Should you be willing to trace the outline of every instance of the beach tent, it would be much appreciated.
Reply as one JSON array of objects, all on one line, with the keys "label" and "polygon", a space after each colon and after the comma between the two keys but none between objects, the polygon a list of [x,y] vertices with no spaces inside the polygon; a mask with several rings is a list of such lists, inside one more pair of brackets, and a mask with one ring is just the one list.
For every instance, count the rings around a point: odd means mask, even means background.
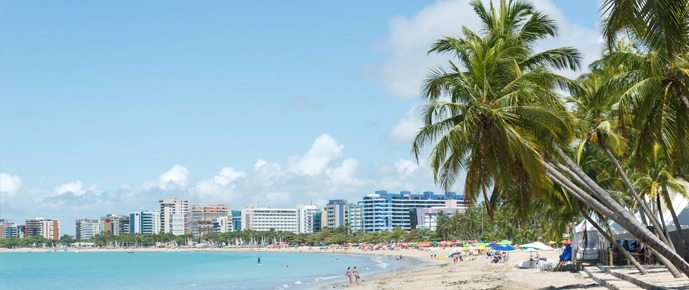
[{"label": "beach tent", "polygon": [[533,242],[527,244],[521,245],[519,246],[523,249],[532,248],[538,250],[545,250],[549,251],[550,250],[554,250],[553,248],[543,243],[539,242]]}]

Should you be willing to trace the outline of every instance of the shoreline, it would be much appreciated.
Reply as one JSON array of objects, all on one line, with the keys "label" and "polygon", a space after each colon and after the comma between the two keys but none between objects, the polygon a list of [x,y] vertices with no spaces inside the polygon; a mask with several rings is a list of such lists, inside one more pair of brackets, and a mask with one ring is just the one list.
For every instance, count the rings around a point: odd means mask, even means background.
[{"label": "shoreline", "polygon": [[[585,278],[576,272],[559,272],[541,271],[537,269],[516,269],[515,263],[528,260],[532,252],[513,251],[509,253],[510,259],[505,263],[491,263],[487,256],[464,256],[464,261],[454,264],[452,259],[446,257],[454,250],[450,248],[401,249],[389,250],[363,250],[356,248],[332,248],[322,249],[318,247],[262,248],[188,248],[70,248],[66,251],[79,252],[179,252],[183,251],[194,252],[266,252],[311,253],[350,255],[382,256],[395,260],[395,256],[401,256],[404,264],[397,266],[393,269],[371,274],[362,272],[360,283],[346,283],[344,272],[340,281],[328,281],[322,285],[313,285],[320,289],[416,289],[545,289],[571,289],[584,287],[591,290],[606,289],[589,278]],[[42,248],[21,248],[19,249],[0,249],[0,253],[19,252],[44,252],[50,250]],[[560,251],[539,251],[540,258],[558,261]],[[435,251],[437,258],[431,256]]]}]

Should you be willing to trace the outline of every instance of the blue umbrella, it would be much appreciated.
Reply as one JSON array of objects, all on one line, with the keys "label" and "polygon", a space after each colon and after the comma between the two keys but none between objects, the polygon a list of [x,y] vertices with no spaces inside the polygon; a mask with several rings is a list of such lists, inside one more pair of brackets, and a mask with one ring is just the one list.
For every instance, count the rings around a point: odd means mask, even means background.
[{"label": "blue umbrella", "polygon": [[509,245],[504,245],[506,246],[502,246],[495,248],[494,249],[494,250],[505,251],[507,252],[516,250],[517,249]]},{"label": "blue umbrella", "polygon": [[486,247],[490,247],[494,249],[495,249],[502,246],[502,245],[495,243],[491,243],[487,245],[486,246]]}]

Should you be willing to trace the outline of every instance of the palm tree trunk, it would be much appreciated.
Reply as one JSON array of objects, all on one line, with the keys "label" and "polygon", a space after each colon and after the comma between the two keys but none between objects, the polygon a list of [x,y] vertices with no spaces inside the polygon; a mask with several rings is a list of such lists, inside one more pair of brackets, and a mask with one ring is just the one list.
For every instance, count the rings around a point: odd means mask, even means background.
[{"label": "palm tree trunk", "polygon": [[[647,205],[640,197],[617,159],[602,141],[598,143],[608,156],[615,166],[619,174],[624,181],[633,197],[637,202],[643,211],[647,215],[648,215],[651,222],[656,228],[664,224],[659,223],[659,222],[654,215],[652,215]],[[669,237],[666,236],[666,237],[669,242]]]},{"label": "palm tree trunk", "polygon": [[663,187],[663,195],[668,208],[672,216],[673,222],[675,226],[676,231],[678,232],[680,238],[680,242],[684,251],[683,253],[686,258],[689,254],[689,249],[687,246],[686,240],[683,233],[683,230],[680,223],[677,215],[672,204],[666,187],[664,185]]},{"label": "palm tree trunk", "polygon": [[667,226],[664,220],[664,217],[661,206],[660,195],[656,195],[657,205],[658,211],[658,215],[661,221],[663,234],[668,238],[668,244],[672,249],[676,251],[673,244],[668,231]]},{"label": "palm tree trunk", "polygon": [[[585,173],[557,146],[553,146],[553,151],[563,160],[567,167],[561,166],[557,166],[566,172],[568,176],[579,182],[584,184],[587,188],[606,204],[612,208],[618,208],[622,209],[622,214],[627,214],[633,217],[633,216],[629,211],[625,210],[623,206],[615,200],[611,198],[607,192],[603,189]],[[649,218],[653,224],[657,229],[662,229],[661,225],[653,216],[649,216]],[[667,244],[669,243],[667,237],[663,234],[659,234],[661,241]],[[559,163],[554,163],[559,165]]]},{"label": "palm tree trunk", "polygon": [[[624,228],[640,240],[650,248],[654,250],[658,253],[657,257],[660,262],[667,267],[668,271],[676,278],[682,277],[680,271],[689,277],[689,264],[685,261],[675,252],[671,250],[642,224],[620,206],[611,205],[610,209],[590,195],[574,184],[548,163],[545,163],[546,175],[559,185],[567,189],[586,204],[600,214],[614,221]],[[600,194],[594,192],[597,196]]]},{"label": "palm tree trunk", "polygon": [[607,231],[603,230],[601,226],[597,223],[581,208],[580,209],[586,220],[594,226],[598,232],[602,234],[619,252],[623,254],[628,261],[633,264],[636,269],[643,275],[647,274],[647,272],[641,265],[631,254],[631,253],[618,244]]}]

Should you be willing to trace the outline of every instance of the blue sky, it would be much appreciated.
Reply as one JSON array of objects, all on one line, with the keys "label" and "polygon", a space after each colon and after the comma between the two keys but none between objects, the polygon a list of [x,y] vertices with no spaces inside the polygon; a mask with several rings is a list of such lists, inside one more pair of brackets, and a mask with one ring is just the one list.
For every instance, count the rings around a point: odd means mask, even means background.
[{"label": "blue sky", "polygon": [[[189,1],[104,2],[82,1],[0,1],[0,216],[20,222],[38,216],[60,219],[64,233],[74,234],[74,218],[95,218],[109,213],[124,214],[143,209],[156,210],[158,199],[168,197],[188,198],[191,203],[228,203],[233,210],[252,202],[266,207],[292,207],[298,203],[322,204],[333,198],[357,199],[378,189],[440,192],[424,159],[418,165],[410,153],[410,139],[419,125],[416,111],[421,104],[420,83],[430,68],[447,62],[446,58],[425,53],[436,38],[458,34],[462,25],[478,30],[478,22],[465,0],[448,1],[307,1],[289,2]],[[537,0],[535,5],[559,21],[560,37],[542,42],[541,47],[576,46],[585,53],[587,62],[595,59],[601,47],[597,27],[599,1]],[[462,192],[461,182],[454,190]]]}]

